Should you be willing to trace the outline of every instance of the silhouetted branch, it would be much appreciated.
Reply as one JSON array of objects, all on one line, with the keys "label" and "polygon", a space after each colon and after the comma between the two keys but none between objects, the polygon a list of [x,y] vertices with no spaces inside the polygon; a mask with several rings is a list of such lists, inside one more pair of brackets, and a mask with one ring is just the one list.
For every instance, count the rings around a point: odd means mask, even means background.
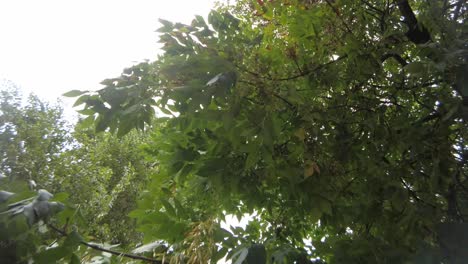
[{"label": "silhouetted branch", "polygon": [[465,4],[465,0],[459,0],[456,4],[455,10],[454,13],[454,20],[456,21],[459,17],[462,12],[459,11],[461,11],[464,4]]},{"label": "silhouetted branch", "polygon": [[[80,243],[90,248],[100,251],[109,253],[113,255],[130,258],[133,259],[146,261],[151,263],[162,264],[165,262],[158,260],[141,256],[137,255],[120,252],[104,248],[100,246],[83,241],[80,242]],[[69,235],[64,231],[51,224],[48,224],[49,227],[61,235],[65,237]]]},{"label": "silhouetted branch", "polygon": [[406,35],[413,43],[418,44],[423,44],[431,40],[431,37],[428,30],[423,25],[419,25],[416,16],[408,2],[408,0],[401,0],[397,2],[397,4],[399,9],[404,19],[404,23],[408,26],[408,31]]}]

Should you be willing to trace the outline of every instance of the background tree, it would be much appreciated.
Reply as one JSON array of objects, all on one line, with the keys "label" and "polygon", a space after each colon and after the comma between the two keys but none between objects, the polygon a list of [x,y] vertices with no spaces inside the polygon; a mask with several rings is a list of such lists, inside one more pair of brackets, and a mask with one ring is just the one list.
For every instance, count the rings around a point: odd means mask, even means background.
[{"label": "background tree", "polygon": [[128,217],[128,213],[136,208],[136,200],[151,173],[152,169],[141,152],[139,146],[145,142],[147,137],[141,133],[134,131],[123,137],[119,138],[109,133],[102,133],[98,134],[77,124],[72,135],[75,140],[75,146],[62,154],[62,165],[55,172],[56,178],[49,188],[54,192],[66,192],[70,194],[69,203],[77,205],[88,227],[84,231],[93,236],[99,241],[124,246],[134,245],[141,240],[141,234],[135,231],[135,220]]},{"label": "background tree", "polygon": [[[119,244],[121,248],[133,248],[141,239],[141,234],[135,230],[135,220],[128,217],[128,213],[136,207],[136,200],[151,172],[151,168],[138,147],[148,138],[135,130],[120,139],[109,133],[98,134],[77,124],[73,132],[63,117],[61,106],[47,104],[31,94],[27,101],[18,89],[10,84],[9,88],[1,87],[1,127],[0,140],[2,159],[0,172],[2,176],[0,198],[1,208],[0,231],[2,239],[0,243],[0,261],[7,261],[13,263],[35,258],[34,254],[43,251],[57,238],[57,234],[42,234],[34,229],[28,231],[27,224],[17,217],[10,218],[11,215],[21,215],[25,211],[26,221],[36,223],[42,209],[33,209],[30,215],[24,207],[30,196],[33,200],[35,195],[30,188],[47,190],[58,195],[58,201],[67,202],[70,207],[61,214],[57,223],[74,226],[79,229],[84,237],[106,244]],[[44,253],[46,257],[39,257],[46,264],[71,254],[68,250],[63,250],[60,254]],[[86,260],[96,257],[96,253],[86,251],[83,246],[77,253]],[[27,184],[32,179],[38,186]],[[18,201],[20,206],[12,206]]]},{"label": "background tree", "polygon": [[0,155],[1,159],[0,170],[11,180],[35,181],[42,188],[48,186],[53,179],[54,169],[60,161],[60,155],[66,147],[72,142],[68,132],[69,128],[64,120],[62,108],[58,104],[52,105],[41,101],[37,96],[31,95],[25,100],[19,89],[12,84],[5,89],[0,90]]}]

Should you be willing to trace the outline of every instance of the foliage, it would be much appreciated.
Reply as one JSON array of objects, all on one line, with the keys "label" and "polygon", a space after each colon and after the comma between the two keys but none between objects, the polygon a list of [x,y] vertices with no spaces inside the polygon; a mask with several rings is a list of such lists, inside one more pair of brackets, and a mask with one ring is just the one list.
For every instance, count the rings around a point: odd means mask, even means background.
[{"label": "foliage", "polygon": [[141,240],[141,234],[135,231],[135,221],[127,216],[129,212],[135,209],[137,197],[145,185],[152,170],[150,163],[146,162],[138,147],[145,141],[147,137],[135,131],[120,139],[109,133],[94,134],[94,132],[77,125],[73,134],[75,141],[75,146],[62,154],[62,165],[56,169],[54,182],[49,187],[52,192],[65,192],[70,194],[69,202],[77,206],[87,226],[86,231],[101,241],[105,241],[112,244],[120,244],[124,246],[136,243]]},{"label": "foliage", "polygon": [[[74,211],[65,208],[63,203],[55,201],[48,201],[52,198],[55,200],[65,200],[67,196],[63,193],[54,199],[53,195],[45,190],[39,190],[34,198],[29,192],[15,193],[17,194],[10,193],[7,201],[0,201],[1,211],[0,217],[0,261],[7,263],[81,263],[118,263],[118,258],[115,256],[125,257],[147,261],[154,263],[162,263],[152,259],[113,250],[111,245],[101,245],[94,243],[86,242],[84,238],[78,232],[75,225],[72,231],[67,231],[67,225],[69,224],[70,214]],[[64,217],[66,217],[66,221],[63,229],[57,227],[53,224],[63,224]],[[55,222],[49,219],[59,212],[62,212],[55,218]],[[25,196],[30,196],[29,198],[19,201],[15,201]],[[102,255],[98,254],[93,249],[103,253]],[[49,228],[55,233],[48,232]],[[8,209],[4,209],[6,203]]]},{"label": "foliage", "polygon": [[[70,91],[66,96],[79,96],[75,105],[85,105],[80,113],[87,116],[81,125],[93,124],[96,131],[110,131],[123,138],[134,128],[151,132],[151,137],[143,147],[148,164],[158,165],[138,202],[138,208],[129,214],[135,218],[156,263],[214,263],[224,257],[238,263],[459,263],[466,259],[468,196],[466,149],[468,107],[466,6],[464,1],[376,1],[372,0],[276,1],[239,1],[234,6],[222,6],[211,12],[207,22],[199,15],[188,25],[161,20],[160,37],[165,53],[155,61],[142,63],[125,70],[121,76],[103,81],[105,88],[95,92]],[[86,187],[100,179],[115,187],[113,178],[122,179],[121,166],[97,149],[87,148],[93,155],[86,157],[92,172],[105,168],[115,171],[97,173],[102,177],[94,178],[87,174]],[[220,226],[227,214],[242,218],[246,213],[251,219],[246,227],[231,227],[229,231]],[[73,233],[61,233],[67,237],[58,250],[48,249],[45,254],[62,253],[67,240],[80,241]],[[155,107],[167,116],[154,119]],[[7,199],[10,195],[3,192],[0,198]],[[90,190],[105,190],[98,185]],[[70,161],[72,171],[79,172]]]},{"label": "foliage", "polygon": [[[53,258],[41,259],[47,250],[42,253],[37,254],[37,248],[43,238],[33,227],[40,226],[43,231],[45,227],[44,223],[49,221],[50,218],[64,209],[64,203],[50,200],[54,196],[46,190],[40,189],[34,197],[31,192],[25,191],[14,193],[4,191],[0,191],[4,199],[0,200],[0,261],[8,263],[24,263],[31,259],[35,259],[36,263],[46,263],[54,260]],[[74,248],[65,248],[68,250],[63,250],[60,257],[73,254]],[[63,246],[67,246],[68,241]],[[59,249],[55,247],[54,251]],[[7,196],[3,195],[7,192]],[[42,249],[46,248],[42,245]]]},{"label": "foliage", "polygon": [[63,113],[60,105],[51,105],[42,101],[34,95],[30,95],[25,103],[23,97],[18,89],[14,87],[0,91],[0,170],[8,177],[12,180],[27,181],[32,180],[40,185],[37,187],[46,188],[52,179],[55,166],[60,163],[60,154],[71,141],[66,123],[63,118]]},{"label": "foliage", "polygon": [[[455,246],[443,238],[440,228],[466,222],[466,149],[466,83],[467,55],[466,7],[463,1],[293,1],[239,1],[233,6],[220,7],[209,14],[208,25],[199,15],[188,25],[161,20],[160,37],[165,53],[154,62],[143,63],[125,70],[122,76],[104,81],[105,88],[82,95],[77,101],[95,122],[98,132],[107,129],[123,134],[133,127],[142,129],[151,120],[153,106],[173,117],[158,119],[165,124],[153,132],[153,142],[147,145],[147,152],[161,165],[137,210],[133,212],[147,241],[158,239],[165,240],[194,263],[214,262],[226,253],[237,263],[243,262],[258,243],[273,262],[309,261],[313,258],[332,263],[358,263],[419,261],[418,252],[436,262],[442,258],[458,258],[461,254],[437,250],[439,243],[450,249]],[[220,228],[220,222],[226,214],[242,215],[252,213],[254,219],[245,229],[236,228],[230,233]],[[460,232],[467,227],[462,225],[451,231]]]},{"label": "foliage", "polygon": [[[131,248],[141,240],[141,234],[135,231],[135,220],[128,217],[128,213],[135,208],[138,195],[151,171],[151,165],[145,161],[138,147],[147,138],[140,133],[134,132],[120,138],[108,133],[96,134],[78,124],[72,134],[63,119],[61,107],[48,105],[32,95],[25,101],[19,90],[13,88],[1,91],[1,130],[2,160],[0,190],[1,241],[0,246],[0,262],[15,263],[40,258],[36,262],[50,263],[62,259],[78,258],[84,261],[96,261],[100,258],[104,262],[113,259],[89,250],[89,245],[70,248],[67,241],[80,233],[82,239],[101,241],[108,243],[119,244],[121,248]],[[29,191],[37,187],[44,188],[58,195],[53,202],[34,200],[34,193]],[[57,216],[49,219],[55,209],[60,209],[58,201],[67,203],[66,209]],[[47,232],[46,223],[61,226],[57,231]],[[52,194],[44,190],[39,190],[40,194],[47,194],[46,198]],[[64,239],[60,232],[68,233]]]}]

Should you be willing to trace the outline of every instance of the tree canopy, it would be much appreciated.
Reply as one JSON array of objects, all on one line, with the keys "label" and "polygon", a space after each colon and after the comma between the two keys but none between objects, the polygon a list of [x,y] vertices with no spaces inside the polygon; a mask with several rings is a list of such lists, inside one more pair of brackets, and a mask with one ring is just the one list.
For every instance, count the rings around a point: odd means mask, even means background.
[{"label": "tree canopy", "polygon": [[40,100],[37,96],[31,95],[25,100],[19,90],[13,85],[8,89],[0,91],[0,128],[1,133],[0,146],[0,170],[8,177],[12,179],[23,180],[30,180],[47,183],[50,176],[54,174],[53,168],[58,161],[58,155],[66,145],[70,143],[70,138],[67,132],[67,128],[62,116],[62,110],[60,106],[47,104]]},{"label": "tree canopy", "polygon": [[[122,137],[134,129],[146,131],[151,139],[142,146],[142,152],[155,171],[150,174],[150,182],[140,194],[137,209],[130,213],[147,243],[160,241],[152,256],[161,262],[182,263],[214,263],[225,256],[235,263],[442,263],[459,263],[468,257],[463,249],[467,247],[468,229],[465,223],[468,216],[467,148],[468,88],[467,74],[468,42],[465,1],[444,1],[400,0],[248,1],[240,0],[232,5],[223,5],[210,12],[207,22],[199,15],[188,25],[161,20],[160,37],[164,52],[157,60],[136,65],[124,70],[121,76],[102,81],[104,88],[97,91],[69,91],[65,96],[78,97],[75,106],[83,106],[84,124],[93,125],[96,131],[107,131]],[[221,223],[227,214],[242,217],[247,214],[251,219],[246,227],[221,228]]]},{"label": "tree canopy", "polygon": [[[135,230],[135,221],[129,217],[128,213],[136,208],[136,199],[152,171],[138,147],[149,137],[135,131],[119,138],[109,133],[96,133],[82,124],[76,125],[73,132],[63,117],[61,107],[43,102],[33,94],[26,100],[17,88],[6,89],[2,89],[0,96],[1,146],[0,152],[2,156],[0,187],[0,216],[14,216],[14,219],[0,218],[0,263],[21,263],[18,260],[31,258],[35,251],[39,252],[44,251],[43,243],[50,243],[49,237],[37,234],[26,227],[44,220],[49,220],[53,213],[63,210],[55,223],[63,225],[69,222],[78,227],[82,235],[91,237],[95,240],[132,248],[141,240],[141,234]],[[34,257],[38,263],[51,263],[72,253],[68,250],[64,250],[54,258],[49,258],[55,254],[46,253],[46,257]],[[85,251],[89,255],[78,253],[85,262],[97,256]],[[63,207],[57,203],[66,203],[67,208]],[[31,189],[39,191],[36,195]],[[75,237],[75,243],[81,241]]]}]

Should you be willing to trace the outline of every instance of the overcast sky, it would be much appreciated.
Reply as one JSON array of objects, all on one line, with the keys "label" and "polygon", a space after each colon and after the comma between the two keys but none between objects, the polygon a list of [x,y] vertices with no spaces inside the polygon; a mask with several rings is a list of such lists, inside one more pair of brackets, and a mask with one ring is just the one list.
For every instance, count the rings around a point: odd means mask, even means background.
[{"label": "overcast sky", "polygon": [[11,80],[26,91],[33,91],[41,97],[53,101],[66,91],[74,89],[97,89],[101,80],[120,75],[122,69],[145,59],[154,60],[158,52],[157,35],[155,31],[160,25],[157,21],[159,17],[171,21],[189,23],[196,14],[206,17],[209,11],[214,5],[214,0],[39,0],[0,0],[0,78]]}]

